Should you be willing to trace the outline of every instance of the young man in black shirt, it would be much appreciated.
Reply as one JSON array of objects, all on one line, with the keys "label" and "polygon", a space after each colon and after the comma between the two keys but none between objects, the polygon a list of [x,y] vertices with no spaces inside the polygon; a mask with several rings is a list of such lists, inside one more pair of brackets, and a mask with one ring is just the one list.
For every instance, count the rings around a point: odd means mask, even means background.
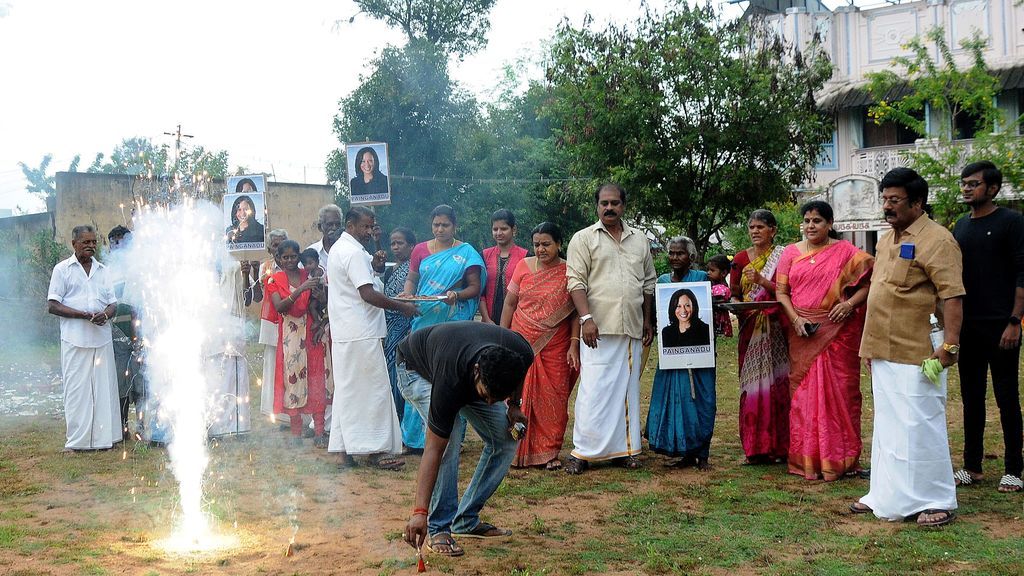
[{"label": "young man in black shirt", "polygon": [[1005,473],[998,486],[1000,492],[1019,492],[1022,488],[1022,419],[1018,380],[1021,333],[1021,317],[1024,312],[1024,218],[1019,212],[996,206],[992,201],[1001,188],[1002,174],[991,161],[970,163],[962,170],[960,186],[964,201],[972,210],[955,224],[953,233],[963,253],[963,280],[966,289],[959,364],[964,425],[964,468],[954,474],[957,485],[965,486],[982,479],[983,442],[986,410],[987,372],[991,369],[994,393],[1000,414],[1005,448]]},{"label": "young man in black shirt", "polygon": [[[397,369],[399,387],[407,402],[411,403],[427,423],[426,442],[419,470],[414,509],[405,532],[405,540],[418,549],[429,535],[428,549],[447,556],[459,556],[465,553],[452,536],[487,538],[509,536],[511,532],[480,521],[479,512],[506,475],[516,452],[516,441],[511,434],[511,426],[527,421],[520,409],[521,389],[527,371],[533,360],[533,352],[528,342],[519,334],[495,325],[465,321],[435,325],[417,330],[398,346]],[[459,455],[467,421],[485,442],[477,469],[460,502],[457,498]]]}]

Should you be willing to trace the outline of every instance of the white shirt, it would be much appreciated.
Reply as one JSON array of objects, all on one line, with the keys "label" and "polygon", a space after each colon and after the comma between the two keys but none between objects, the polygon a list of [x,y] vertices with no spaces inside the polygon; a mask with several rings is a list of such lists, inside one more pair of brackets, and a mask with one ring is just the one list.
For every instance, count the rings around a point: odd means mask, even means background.
[{"label": "white shirt", "polygon": [[[52,271],[47,298],[74,309],[92,313],[102,312],[107,306],[116,302],[112,286],[109,281],[107,268],[93,257],[89,275],[73,254],[67,259],[58,263]],[[94,348],[103,346],[112,342],[111,328],[109,322],[102,326],[98,326],[85,319],[78,319],[59,317],[60,324],[61,340],[77,347]]]},{"label": "white shirt", "polygon": [[332,342],[349,342],[358,340],[386,338],[386,325],[384,311],[364,301],[359,295],[358,288],[369,284],[380,293],[384,289],[378,277],[374,273],[371,263],[372,258],[352,235],[345,232],[333,246],[327,261],[328,275],[333,279],[328,284],[328,306],[331,328]]}]

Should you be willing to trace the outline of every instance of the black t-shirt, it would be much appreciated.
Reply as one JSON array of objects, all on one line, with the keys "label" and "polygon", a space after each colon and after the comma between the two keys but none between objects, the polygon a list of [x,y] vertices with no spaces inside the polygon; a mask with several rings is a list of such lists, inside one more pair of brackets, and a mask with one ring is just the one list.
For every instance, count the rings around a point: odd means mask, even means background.
[{"label": "black t-shirt", "polygon": [[1012,313],[1016,287],[1024,287],[1024,217],[1016,211],[1000,207],[985,217],[972,219],[969,214],[961,218],[954,227],[953,234],[961,248],[963,263],[963,280],[966,291],[964,302],[964,318],[978,320],[1008,320]]},{"label": "black t-shirt", "polygon": [[443,438],[449,438],[458,412],[467,404],[483,401],[475,390],[473,368],[479,355],[485,348],[496,345],[505,347],[523,356],[528,366],[534,360],[530,344],[520,335],[512,331],[495,325],[466,321],[443,323],[415,331],[398,346],[399,360],[404,360],[407,369],[415,371],[432,385],[431,398],[427,424],[431,431]]}]

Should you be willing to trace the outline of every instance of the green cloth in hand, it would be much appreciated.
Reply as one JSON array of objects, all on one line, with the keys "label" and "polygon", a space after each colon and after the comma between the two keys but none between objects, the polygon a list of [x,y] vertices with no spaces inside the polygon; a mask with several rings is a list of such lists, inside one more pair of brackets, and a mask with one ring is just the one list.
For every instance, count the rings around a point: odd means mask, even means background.
[{"label": "green cloth in hand", "polygon": [[922,362],[921,369],[925,376],[934,384],[938,386],[939,384],[939,377],[944,369],[939,360],[935,358],[928,358]]}]

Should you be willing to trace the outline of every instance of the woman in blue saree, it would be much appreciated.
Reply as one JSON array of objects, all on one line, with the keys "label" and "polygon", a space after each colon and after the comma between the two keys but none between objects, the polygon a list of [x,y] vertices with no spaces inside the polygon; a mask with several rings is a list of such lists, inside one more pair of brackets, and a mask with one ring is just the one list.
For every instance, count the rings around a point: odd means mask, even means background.
[{"label": "woman in blue saree", "polygon": [[486,279],[485,264],[479,253],[470,245],[455,239],[457,221],[454,210],[449,205],[439,205],[431,213],[431,228],[434,239],[416,245],[411,254],[409,270],[404,289],[406,295],[443,297],[437,300],[420,302],[421,315],[412,320],[412,332],[424,327],[451,321],[472,320],[477,312],[479,301]]}]

